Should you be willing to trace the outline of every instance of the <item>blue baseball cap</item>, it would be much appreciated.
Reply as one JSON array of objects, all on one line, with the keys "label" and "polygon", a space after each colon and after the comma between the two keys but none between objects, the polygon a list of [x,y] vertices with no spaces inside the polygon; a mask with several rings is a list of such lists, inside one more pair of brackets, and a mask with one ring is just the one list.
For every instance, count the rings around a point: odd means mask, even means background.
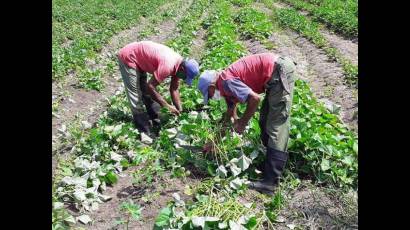
[{"label": "blue baseball cap", "polygon": [[213,82],[215,75],[217,72],[213,70],[206,70],[205,72],[200,75],[198,83],[198,89],[200,90],[204,97],[204,102],[202,102],[206,105],[208,102],[208,89],[212,82]]},{"label": "blue baseball cap", "polygon": [[185,82],[190,86],[191,86],[194,79],[199,73],[199,66],[198,62],[193,59],[185,59],[183,62],[183,63],[185,70],[186,77]]}]

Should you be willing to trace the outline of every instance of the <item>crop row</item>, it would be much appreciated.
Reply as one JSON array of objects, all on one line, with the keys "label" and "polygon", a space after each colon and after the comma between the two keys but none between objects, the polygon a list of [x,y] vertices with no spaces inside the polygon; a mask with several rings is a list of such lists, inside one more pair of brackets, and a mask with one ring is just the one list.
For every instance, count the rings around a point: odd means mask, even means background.
[{"label": "crop row", "polygon": [[200,28],[202,21],[201,15],[203,15],[205,10],[210,6],[212,0],[208,0],[204,1],[196,1],[192,4],[191,11],[187,12],[183,19],[178,23],[177,27],[179,31],[180,35],[177,37],[168,41],[167,45],[172,48],[183,56],[187,56],[191,51],[192,43],[193,39],[196,35],[196,31]]},{"label": "crop row", "polygon": [[235,18],[235,22],[239,25],[238,30],[241,34],[243,38],[247,39],[248,38],[253,38],[258,40],[262,40],[268,38],[272,34],[273,26],[270,20],[266,14],[250,7],[240,9],[238,13]]},{"label": "crop row", "polygon": [[99,90],[103,87],[100,82],[101,72],[86,70],[86,60],[93,60],[106,42],[116,33],[125,29],[139,22],[141,16],[147,16],[158,12],[158,6],[162,5],[165,1],[161,0],[147,1],[132,1],[128,0],[115,3],[108,1],[100,1],[90,0],[86,1],[68,0],[57,0],[53,2],[53,15],[52,20],[53,24],[52,39],[52,80],[61,80],[69,73],[73,71],[77,73],[84,84],[83,86]]},{"label": "crop row", "polygon": [[309,12],[309,13],[315,21],[322,22],[326,24],[330,29],[338,33],[346,36],[352,38],[357,38],[358,34],[358,4],[356,0],[349,0],[345,1],[335,0],[330,0],[316,1],[316,4],[312,4],[302,0],[281,0],[290,4],[297,9],[305,10]]},{"label": "crop row", "polygon": [[341,64],[347,81],[353,84],[357,84],[358,72],[358,67],[349,60],[344,57],[335,48],[331,47],[326,39],[320,32],[318,24],[308,19],[297,11],[293,9],[276,9],[276,16],[279,22],[282,26],[290,28],[296,31],[314,43],[318,48],[323,48],[328,56],[332,59],[336,60],[340,64]]}]

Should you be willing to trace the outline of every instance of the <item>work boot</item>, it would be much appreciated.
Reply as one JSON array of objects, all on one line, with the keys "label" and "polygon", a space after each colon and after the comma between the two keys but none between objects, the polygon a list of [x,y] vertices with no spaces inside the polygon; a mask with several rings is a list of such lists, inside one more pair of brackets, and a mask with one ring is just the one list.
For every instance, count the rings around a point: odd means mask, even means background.
[{"label": "work boot", "polygon": [[151,135],[150,129],[150,125],[148,117],[145,113],[142,112],[140,113],[133,114],[133,121],[136,128],[137,128],[139,132],[142,132],[148,135]]},{"label": "work boot", "polygon": [[147,111],[148,116],[152,123],[153,127],[154,135],[158,137],[161,126],[160,128],[160,120],[159,116],[161,108],[159,104],[152,100],[152,99],[149,95],[146,90],[146,86],[147,82],[141,81],[141,89],[143,93],[142,96],[142,100],[144,104]]},{"label": "work boot", "polygon": [[265,166],[263,172],[263,180],[255,182],[250,182],[249,187],[267,195],[273,195],[276,187],[283,172],[286,162],[287,162],[288,154],[284,152],[277,150],[268,147],[265,162]]},{"label": "work boot", "polygon": [[154,103],[146,105],[147,113],[151,122],[152,122],[153,132],[153,133],[155,136],[159,136],[159,132],[161,128],[161,124],[159,116],[160,111],[160,107],[158,103]]},{"label": "work boot", "polygon": [[159,136],[159,134],[161,127],[160,119],[155,119],[151,120],[152,122],[154,135],[157,137]]}]

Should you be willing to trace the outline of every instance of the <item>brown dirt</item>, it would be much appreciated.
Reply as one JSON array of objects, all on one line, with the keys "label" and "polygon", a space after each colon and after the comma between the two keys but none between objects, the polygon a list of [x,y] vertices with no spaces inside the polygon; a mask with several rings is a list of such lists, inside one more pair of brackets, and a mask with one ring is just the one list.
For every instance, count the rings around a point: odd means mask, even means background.
[{"label": "brown dirt", "polygon": [[[201,26],[199,30],[196,32],[196,36],[192,43],[191,48],[191,54],[190,54],[192,57],[193,58],[199,62],[199,60],[201,60],[205,46],[206,40],[206,30]],[[201,17],[202,21],[203,20],[208,17],[208,11],[204,11],[204,12]]]},{"label": "brown dirt", "polygon": [[[89,215],[93,219],[93,223],[86,228],[91,230],[112,229],[125,229],[124,226],[119,226],[116,222],[122,218],[120,208],[121,203],[131,199],[142,207],[142,215],[139,221],[130,220],[129,227],[131,229],[153,229],[156,217],[162,208],[166,207],[167,203],[173,199],[172,194],[177,193],[181,196],[182,200],[187,201],[193,199],[184,193],[185,185],[194,185],[198,183],[198,181],[188,178],[183,179],[177,178],[171,178],[169,173],[165,173],[162,177],[156,177],[156,181],[149,185],[133,186],[131,172],[138,170],[138,169],[134,168],[124,172],[124,177],[120,178],[116,184],[112,187],[109,187],[104,194],[112,197],[111,200],[100,205],[97,211]],[[141,198],[148,195],[154,195],[154,196],[145,202]],[[77,227],[84,227],[83,224],[78,223]],[[140,171],[144,169],[139,167]]]},{"label": "brown dirt", "polygon": [[[53,159],[52,162],[52,173],[56,167],[57,163],[55,155],[57,153],[65,155],[67,147],[61,148],[61,136],[58,131],[62,124],[70,124],[75,118],[77,114],[81,114],[82,120],[87,121],[91,124],[94,124],[100,114],[106,110],[107,101],[106,99],[114,94],[116,90],[120,90],[122,86],[119,71],[103,77],[105,88],[100,92],[93,90],[86,90],[75,87],[76,83],[75,73],[69,75],[63,84],[54,82],[52,87],[54,100],[61,100],[59,108],[57,112],[57,117],[53,117],[52,122]],[[139,31],[149,26],[149,19],[142,19],[138,25],[128,30],[123,31],[112,38],[108,45],[103,48],[100,56],[102,60],[100,64],[111,58],[119,48],[130,42],[137,40]],[[145,39],[162,43],[177,33],[172,33],[176,27],[176,22],[182,18],[184,14],[179,14],[175,20],[167,20],[159,24],[156,28],[160,31],[159,35],[152,35]],[[100,68],[105,68],[98,63],[89,63],[91,69]],[[189,4],[185,4],[180,10],[182,12],[190,6],[191,0]],[[66,98],[62,91],[67,91],[70,97]],[[171,4],[168,4],[162,7],[163,12]]]},{"label": "brown dirt", "polygon": [[320,31],[322,34],[330,44],[330,45],[338,50],[343,56],[351,61],[354,65],[358,65],[358,43],[344,38],[324,28],[323,27]]},{"label": "brown dirt", "polygon": [[206,40],[206,30],[201,27],[199,31],[198,30],[196,38],[193,42],[192,45],[191,54],[192,58],[193,58],[198,61],[200,60],[203,54],[202,52],[205,46]]},{"label": "brown dirt", "polygon": [[[288,230],[290,225],[294,225],[298,229],[358,229],[358,210],[357,193],[353,192],[348,193],[344,193],[339,190],[333,190],[329,188],[316,187],[311,181],[306,180],[302,180],[298,188],[282,190],[282,195],[285,196],[285,202],[278,214],[277,222],[273,222],[275,229]],[[256,204],[257,210],[261,211],[265,209],[264,204],[270,202],[272,198],[260,194],[254,190],[248,189],[239,199],[245,203],[250,202]]]},{"label": "brown dirt", "polygon": [[308,40],[291,31],[274,31],[268,40],[273,45],[273,49],[268,49],[258,41],[251,40],[243,41],[247,48],[252,53],[258,53],[272,51],[278,54],[291,57],[297,64],[297,73],[300,78],[308,82],[315,96],[320,99],[325,98],[341,106],[340,116],[342,121],[347,124],[350,129],[357,132],[357,124],[358,102],[356,89],[345,84],[342,67],[337,63],[329,59],[324,51],[318,48]]},{"label": "brown dirt", "polygon": [[[319,24],[321,25],[320,33],[322,34],[332,47],[336,48],[344,57],[350,60],[353,64],[357,65],[358,63],[358,44],[357,40],[354,40],[348,39],[329,30],[323,24]],[[285,3],[279,3],[277,2],[273,5],[278,8],[291,8],[293,7]],[[309,12],[304,10],[298,10],[300,14],[301,14],[308,17],[309,19]]]},{"label": "brown dirt", "polygon": [[291,196],[285,208],[280,212],[280,216],[284,217],[285,221],[286,222],[277,224],[277,229],[290,229],[287,225],[291,224],[304,229],[358,229],[358,219],[357,194],[352,193],[344,194],[334,194],[330,193],[324,188],[315,187],[309,182],[303,181],[301,186],[296,190],[287,195]]}]

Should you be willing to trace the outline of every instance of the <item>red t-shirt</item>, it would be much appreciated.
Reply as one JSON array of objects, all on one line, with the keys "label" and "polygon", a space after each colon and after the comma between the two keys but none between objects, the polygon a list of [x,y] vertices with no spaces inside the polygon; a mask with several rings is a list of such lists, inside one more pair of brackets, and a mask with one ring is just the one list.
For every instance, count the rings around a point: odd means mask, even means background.
[{"label": "red t-shirt", "polygon": [[[217,82],[221,95],[233,102],[243,102],[240,97],[235,95],[239,93],[233,93],[235,86],[230,86],[233,84],[227,84],[233,80],[242,82],[256,93],[263,93],[265,89],[265,85],[271,78],[275,65],[278,56],[272,53],[263,53],[246,56],[242,58],[231,64],[228,68],[221,72],[218,78]],[[243,91],[238,88],[237,92]]]},{"label": "red t-shirt", "polygon": [[170,76],[175,76],[176,72],[184,59],[177,53],[167,46],[150,41],[141,41],[137,42],[131,43],[127,45],[119,51],[118,56],[121,61],[125,64],[130,67],[139,69],[140,71],[147,72],[153,74],[157,81],[161,83],[165,79]]}]

